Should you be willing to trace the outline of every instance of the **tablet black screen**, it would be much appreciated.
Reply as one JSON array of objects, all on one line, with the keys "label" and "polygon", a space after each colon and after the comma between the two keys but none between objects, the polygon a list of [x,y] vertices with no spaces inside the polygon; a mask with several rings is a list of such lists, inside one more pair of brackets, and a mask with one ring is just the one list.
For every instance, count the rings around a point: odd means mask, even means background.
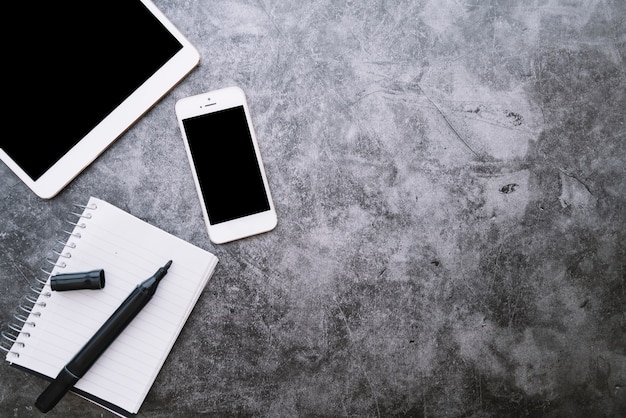
[{"label": "tablet black screen", "polygon": [[139,0],[113,0],[101,2],[11,2],[6,15],[7,21],[15,23],[4,27],[11,30],[11,37],[5,37],[5,72],[8,76],[8,95],[4,96],[8,116],[5,120],[15,127],[13,135],[0,135],[1,147],[35,181],[183,47]]}]

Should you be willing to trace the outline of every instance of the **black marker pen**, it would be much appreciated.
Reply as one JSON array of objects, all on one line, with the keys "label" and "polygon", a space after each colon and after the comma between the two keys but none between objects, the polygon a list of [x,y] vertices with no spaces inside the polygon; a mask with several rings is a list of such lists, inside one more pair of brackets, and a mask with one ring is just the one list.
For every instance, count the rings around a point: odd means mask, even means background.
[{"label": "black marker pen", "polygon": [[151,277],[140,284],[133,291],[87,343],[61,371],[56,378],[37,399],[35,405],[41,412],[49,412],[65,394],[81,378],[115,339],[125,328],[154,295],[160,281],[166,274],[172,263],[171,259]]}]

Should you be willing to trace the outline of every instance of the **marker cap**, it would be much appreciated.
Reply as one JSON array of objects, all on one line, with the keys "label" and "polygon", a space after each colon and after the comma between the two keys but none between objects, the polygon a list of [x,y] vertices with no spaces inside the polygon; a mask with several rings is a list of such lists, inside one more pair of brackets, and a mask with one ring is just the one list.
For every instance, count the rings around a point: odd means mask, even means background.
[{"label": "marker cap", "polygon": [[102,289],[105,284],[105,279],[104,270],[100,269],[87,272],[72,273],[64,274],[59,274],[51,277],[50,284],[53,291],[62,291],[84,289]]}]

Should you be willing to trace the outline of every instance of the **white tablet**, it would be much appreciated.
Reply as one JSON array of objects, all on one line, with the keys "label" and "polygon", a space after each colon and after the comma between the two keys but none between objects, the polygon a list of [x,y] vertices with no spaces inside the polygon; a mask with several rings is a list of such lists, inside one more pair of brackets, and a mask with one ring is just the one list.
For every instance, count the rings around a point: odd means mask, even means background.
[{"label": "white tablet", "polygon": [[11,22],[9,38],[3,45],[4,81],[4,121],[13,127],[0,136],[0,159],[41,198],[51,198],[73,179],[141,116],[199,63],[199,53],[149,0],[108,0],[79,2],[13,2],[3,7],[5,20]]}]

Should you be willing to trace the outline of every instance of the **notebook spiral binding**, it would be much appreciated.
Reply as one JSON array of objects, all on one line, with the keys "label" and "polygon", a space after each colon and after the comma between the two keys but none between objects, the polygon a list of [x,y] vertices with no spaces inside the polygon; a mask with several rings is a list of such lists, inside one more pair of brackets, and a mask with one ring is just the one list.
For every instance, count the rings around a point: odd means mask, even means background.
[{"label": "notebook spiral binding", "polygon": [[80,229],[86,229],[86,224],[81,222],[81,219],[90,219],[92,215],[89,211],[97,209],[96,205],[89,206],[74,204],[73,206],[83,209],[83,213],[70,212],[70,214],[77,217],[75,221],[65,219],[66,223],[73,226],[70,231],[65,230],[61,231],[68,236],[67,241],[57,240],[50,252],[56,256],[56,260],[46,257],[45,261],[48,265],[40,268],[41,273],[45,274],[45,278],[36,276],[28,288],[29,292],[22,297],[12,314],[12,319],[6,325],[7,329],[0,332],[0,350],[5,351],[9,355],[19,357],[20,353],[17,349],[22,348],[27,344],[23,341],[30,337],[30,333],[36,325],[36,319],[40,317],[45,309],[46,305],[45,299],[52,296],[49,280],[55,269],[62,269],[67,266],[64,260],[72,257],[71,250],[77,247],[75,240],[81,239]]}]

